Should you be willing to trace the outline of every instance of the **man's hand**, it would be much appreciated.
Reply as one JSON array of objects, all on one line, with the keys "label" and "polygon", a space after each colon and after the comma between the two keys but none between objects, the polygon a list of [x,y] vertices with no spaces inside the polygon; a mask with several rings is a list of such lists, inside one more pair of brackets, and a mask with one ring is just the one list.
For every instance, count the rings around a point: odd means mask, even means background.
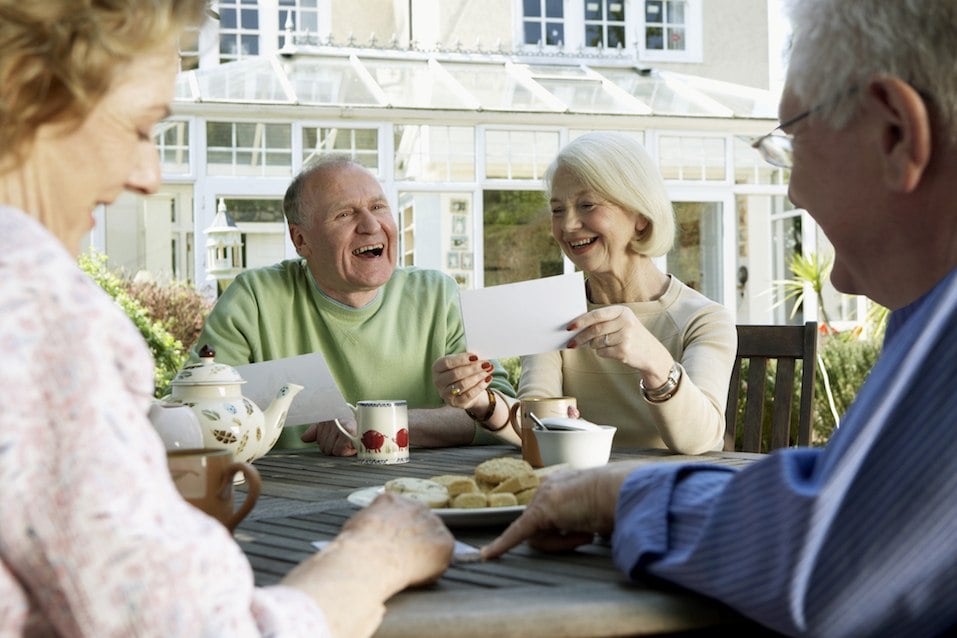
[{"label": "man's hand", "polygon": [[[352,442],[338,430],[334,421],[325,421],[310,425],[300,438],[304,442],[316,442],[323,453],[327,455],[338,456],[353,456],[358,453]],[[352,419],[339,420],[347,430],[354,434],[357,432],[357,423]]]}]

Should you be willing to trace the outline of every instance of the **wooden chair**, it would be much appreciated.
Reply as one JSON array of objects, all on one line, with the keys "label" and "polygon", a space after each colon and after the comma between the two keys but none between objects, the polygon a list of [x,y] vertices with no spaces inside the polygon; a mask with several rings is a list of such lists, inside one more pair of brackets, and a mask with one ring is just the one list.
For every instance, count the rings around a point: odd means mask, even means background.
[{"label": "wooden chair", "polygon": [[[737,325],[738,340],[737,353],[730,383],[726,413],[725,451],[766,452],[782,447],[810,445],[817,344],[817,322],[807,322],[803,326],[789,325]],[[765,390],[768,366],[772,358],[776,363],[769,449],[762,450],[762,436],[765,408]],[[803,359],[799,415],[796,441],[791,440],[791,414],[795,391],[795,361]],[[743,363],[748,360],[747,385],[744,411],[742,444],[736,447],[736,427]]]}]

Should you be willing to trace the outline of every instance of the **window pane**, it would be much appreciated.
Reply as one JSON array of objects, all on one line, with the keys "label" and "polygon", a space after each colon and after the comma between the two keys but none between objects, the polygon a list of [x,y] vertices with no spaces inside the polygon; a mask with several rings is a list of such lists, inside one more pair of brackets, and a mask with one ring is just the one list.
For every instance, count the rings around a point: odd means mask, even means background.
[{"label": "window pane", "polygon": [[398,125],[394,128],[396,155],[395,162],[397,179],[421,181],[471,181],[475,179],[474,149],[474,128],[464,127]]},{"label": "window pane", "polygon": [[607,47],[616,48],[620,45],[624,48],[626,46],[625,37],[625,30],[623,26],[608,26],[608,40]]},{"label": "window pane", "polygon": [[552,46],[556,46],[559,44],[564,42],[564,32],[563,23],[557,22],[546,22],[547,35],[545,44]]},{"label": "window pane", "polygon": [[564,268],[561,252],[551,235],[551,220],[544,193],[539,191],[488,190],[483,193],[484,286],[489,286],[531,280],[561,274]]},{"label": "window pane", "polygon": [[625,21],[625,15],[624,2],[621,0],[607,0],[607,19],[613,21]]},{"label": "window pane", "polygon": [[232,147],[232,127],[229,123],[219,122],[207,122],[207,147]]},{"label": "window pane", "polygon": [[663,29],[660,27],[647,27],[645,31],[646,36],[645,48],[651,50],[663,50],[664,46],[663,37]]},{"label": "window pane", "polygon": [[600,0],[585,0],[584,7],[584,15],[586,20],[601,20],[603,16],[602,7]]},{"label": "window pane", "polygon": [[258,29],[258,10],[254,8],[246,8],[241,10],[241,17],[242,27],[245,29],[249,29],[254,30]]},{"label": "window pane", "polygon": [[523,7],[523,15],[526,17],[541,17],[541,0],[524,0]]},{"label": "window pane", "polygon": [[684,25],[685,23],[685,2],[681,1],[672,1],[668,3],[667,19],[668,23]]},{"label": "window pane", "polygon": [[646,14],[645,19],[646,23],[662,23],[664,18],[663,11],[662,2],[660,1],[645,1],[645,12]]},{"label": "window pane", "polygon": [[600,44],[603,44],[602,33],[602,28],[598,25],[586,25],[585,32],[585,46],[590,47],[596,47]]},{"label": "window pane", "polygon": [[220,19],[220,28],[236,28],[237,24],[236,14],[236,10],[231,8],[221,7],[219,11]]},{"label": "window pane", "polygon": [[243,56],[258,55],[258,46],[259,40],[258,35],[242,35],[241,38],[242,48],[241,52]]},{"label": "window pane", "polygon": [[685,30],[681,28],[669,28],[668,49],[671,50],[685,50]]},{"label": "window pane", "polygon": [[539,41],[543,41],[542,34],[542,28],[539,22],[525,22],[524,27],[524,40],[525,44],[537,44]]},{"label": "window pane", "polygon": [[546,17],[551,18],[563,18],[563,0],[546,0]]}]

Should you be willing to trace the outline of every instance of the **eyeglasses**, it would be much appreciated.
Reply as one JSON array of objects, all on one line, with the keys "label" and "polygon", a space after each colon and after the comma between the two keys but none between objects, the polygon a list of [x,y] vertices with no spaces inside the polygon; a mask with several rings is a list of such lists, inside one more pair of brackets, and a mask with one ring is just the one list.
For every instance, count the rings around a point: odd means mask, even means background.
[{"label": "eyeglasses", "polygon": [[767,134],[754,140],[751,146],[757,150],[765,161],[774,166],[787,169],[793,168],[793,135],[786,133],[783,129],[793,125],[809,116],[820,107],[815,106],[783,122],[773,130]]}]

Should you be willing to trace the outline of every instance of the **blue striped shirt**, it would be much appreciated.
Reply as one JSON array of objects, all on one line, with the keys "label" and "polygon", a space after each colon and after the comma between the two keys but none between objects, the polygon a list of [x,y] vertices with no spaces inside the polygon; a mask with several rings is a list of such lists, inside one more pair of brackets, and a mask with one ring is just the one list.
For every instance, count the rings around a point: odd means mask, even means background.
[{"label": "blue striped shirt", "polygon": [[776,631],[795,636],[937,636],[957,625],[957,315],[957,269],[922,298],[892,314],[882,354],[827,447],[782,449],[741,470],[700,464],[647,466],[629,475],[620,492],[613,543],[615,563],[628,575],[653,574],[717,599]]}]

